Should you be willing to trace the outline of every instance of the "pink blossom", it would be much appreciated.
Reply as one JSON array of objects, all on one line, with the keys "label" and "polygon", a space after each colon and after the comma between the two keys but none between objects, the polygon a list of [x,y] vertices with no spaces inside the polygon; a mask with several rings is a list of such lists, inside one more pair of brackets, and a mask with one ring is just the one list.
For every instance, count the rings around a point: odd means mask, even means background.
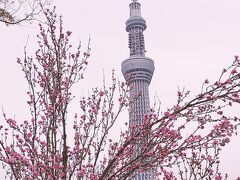
[{"label": "pink blossom", "polygon": [[104,96],[105,94],[105,92],[104,91],[100,91],[99,94],[100,96]]},{"label": "pink blossom", "polygon": [[221,82],[217,81],[216,81],[214,85],[219,86],[221,85]]},{"label": "pink blossom", "polygon": [[73,33],[70,31],[68,31],[66,32],[67,36],[69,36]]},{"label": "pink blossom", "polygon": [[227,84],[231,84],[232,83],[232,79],[228,78],[226,81]]},{"label": "pink blossom", "polygon": [[234,69],[231,71],[231,75],[232,73],[233,75],[237,73],[237,71],[238,70]]},{"label": "pink blossom", "polygon": [[222,115],[223,113],[223,111],[217,111],[217,114]]},{"label": "pink blossom", "polygon": [[97,109],[94,107],[93,106],[92,111],[93,113],[97,113]]},{"label": "pink blossom", "polygon": [[21,59],[19,58],[17,58],[17,63],[21,64],[19,63],[21,63]]},{"label": "pink blossom", "polygon": [[208,161],[211,162],[213,161],[212,156],[208,155],[207,158]]},{"label": "pink blossom", "polygon": [[215,176],[215,180],[222,180],[221,174],[220,173]]},{"label": "pink blossom", "polygon": [[16,126],[16,121],[12,119],[8,119],[7,121],[11,127],[15,128]]},{"label": "pink blossom", "polygon": [[236,55],[234,56],[235,60],[236,61],[237,61],[239,57],[240,56]]},{"label": "pink blossom", "polygon": [[168,112],[164,112],[164,115],[167,117],[171,116],[169,115],[171,114],[167,111]]},{"label": "pink blossom", "polygon": [[81,169],[77,174],[78,176],[83,177],[85,176],[86,172],[86,170],[85,169]]}]

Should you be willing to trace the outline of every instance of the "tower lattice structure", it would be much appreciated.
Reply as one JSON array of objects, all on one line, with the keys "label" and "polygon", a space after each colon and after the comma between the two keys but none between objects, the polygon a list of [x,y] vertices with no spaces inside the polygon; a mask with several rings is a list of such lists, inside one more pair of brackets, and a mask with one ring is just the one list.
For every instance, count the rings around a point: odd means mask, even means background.
[{"label": "tower lattice structure", "polygon": [[[130,88],[129,121],[129,125],[143,125],[144,115],[150,113],[149,87],[154,71],[154,64],[153,60],[145,56],[145,45],[143,32],[147,29],[146,21],[141,17],[141,4],[137,0],[133,0],[129,5],[130,9],[130,18],[126,22],[126,30],[129,35],[129,40],[128,38],[130,53],[130,57],[122,62],[122,72],[126,81],[129,83]],[[152,170],[145,170],[143,171],[137,171],[134,175],[133,180],[154,180],[155,178]],[[136,150],[135,153],[139,153]]]}]

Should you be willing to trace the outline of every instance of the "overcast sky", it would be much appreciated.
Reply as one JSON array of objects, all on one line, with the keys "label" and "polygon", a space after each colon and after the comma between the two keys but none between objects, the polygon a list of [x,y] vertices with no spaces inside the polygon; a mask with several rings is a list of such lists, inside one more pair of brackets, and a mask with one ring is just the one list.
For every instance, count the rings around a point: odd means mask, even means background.
[{"label": "overcast sky", "polygon": [[[184,87],[190,90],[193,95],[199,92],[201,87],[201,83],[207,78],[212,82],[216,80],[222,69],[229,66],[233,60],[233,55],[240,55],[240,0],[234,0],[138,0],[142,5],[142,16],[146,19],[148,27],[145,33],[145,38],[147,54],[146,55],[155,61],[155,71],[150,88],[150,93],[152,98],[156,92],[163,103],[163,108],[169,107],[175,103],[177,87]],[[113,68],[116,69],[117,75],[119,79],[123,80],[120,67],[123,60],[129,57],[128,43],[127,41],[128,37],[125,28],[125,22],[129,16],[129,6],[130,0],[103,0],[99,1],[81,0],[58,0],[56,4],[58,12],[62,14],[64,19],[65,29],[73,31],[74,44],[81,40],[85,48],[90,34],[91,38],[91,53],[90,64],[86,73],[85,88],[82,85],[78,87],[79,96],[85,93],[88,88],[101,85],[103,68],[107,77],[110,75]],[[34,54],[34,49],[38,27],[36,24],[32,25],[11,26],[7,27],[0,23],[0,80],[1,84],[0,95],[0,106],[3,106],[6,112],[11,116],[15,115],[18,119],[26,118],[27,110],[26,112],[25,98],[26,84],[20,68],[16,63],[16,57],[23,57],[23,48],[26,43],[29,35],[28,50],[29,54]],[[231,175],[230,177],[236,177],[239,171],[240,152],[240,137],[236,137],[232,142],[223,152],[221,169]]]}]

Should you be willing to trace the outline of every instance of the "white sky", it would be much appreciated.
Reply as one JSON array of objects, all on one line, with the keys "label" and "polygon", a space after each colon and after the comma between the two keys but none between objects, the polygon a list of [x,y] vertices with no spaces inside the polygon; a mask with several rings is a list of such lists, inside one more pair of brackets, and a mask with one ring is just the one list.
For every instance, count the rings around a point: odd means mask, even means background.
[{"label": "white sky", "polygon": [[[223,68],[228,66],[232,61],[234,55],[239,55],[240,43],[240,0],[146,0],[138,0],[142,5],[142,16],[146,19],[148,27],[144,34],[145,36],[147,55],[155,61],[155,71],[150,88],[150,93],[152,98],[156,92],[161,100],[164,108],[173,105],[175,101],[177,86],[184,87],[190,90],[194,94],[200,91],[201,84],[207,77],[211,81],[215,81]],[[79,96],[86,93],[86,89],[97,86],[101,86],[103,67],[107,78],[111,73],[112,68],[116,69],[117,75],[122,81],[123,79],[120,70],[121,62],[129,56],[127,32],[125,30],[125,22],[129,16],[129,6],[130,0],[104,0],[100,1],[80,0],[58,0],[57,4],[57,11],[63,15],[66,30],[72,30],[75,44],[81,39],[85,48],[90,34],[92,53],[83,88],[83,84],[78,86]],[[37,25],[27,25],[7,27],[0,23],[0,88],[0,106],[3,106],[8,115],[16,115],[17,119],[26,118],[27,110],[26,112],[25,98],[26,84],[20,68],[16,63],[16,57],[23,57],[23,48],[29,35],[28,50],[30,54],[34,55],[34,46],[36,34],[38,29]],[[240,144],[239,138],[233,138],[233,141],[223,152],[221,169],[229,174],[232,178],[238,175],[240,156],[239,152]]]}]

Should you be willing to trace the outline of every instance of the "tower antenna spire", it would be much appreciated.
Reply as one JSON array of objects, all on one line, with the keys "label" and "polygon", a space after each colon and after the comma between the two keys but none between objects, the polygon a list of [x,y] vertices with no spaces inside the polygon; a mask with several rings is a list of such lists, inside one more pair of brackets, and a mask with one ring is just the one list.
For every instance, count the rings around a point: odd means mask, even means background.
[{"label": "tower antenna spire", "polygon": [[131,2],[129,6],[130,8],[130,18],[127,20],[126,25],[126,30],[129,34],[129,42],[130,56],[136,55],[145,56],[145,46],[144,37],[143,33],[147,27],[146,22],[141,16],[141,4],[136,0],[132,0],[132,4]]}]

